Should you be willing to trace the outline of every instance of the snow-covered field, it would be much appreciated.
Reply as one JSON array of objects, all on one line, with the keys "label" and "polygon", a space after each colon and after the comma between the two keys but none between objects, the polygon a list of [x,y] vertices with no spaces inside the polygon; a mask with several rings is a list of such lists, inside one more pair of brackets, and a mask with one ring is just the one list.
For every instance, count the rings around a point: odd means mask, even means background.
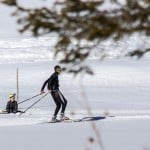
[{"label": "snow-covered field", "polygon": [[[81,118],[91,117],[87,112],[85,102],[90,104],[92,111],[92,116],[96,120],[94,122],[99,130],[104,147],[107,150],[142,150],[145,148],[150,148],[149,138],[150,124],[150,103],[149,99],[150,95],[149,91],[150,87],[150,77],[149,75],[150,71],[149,66],[150,62],[149,58],[144,58],[138,61],[133,59],[109,60],[102,62],[98,60],[88,60],[88,63],[93,69],[96,75],[92,76],[87,75],[81,78],[80,76],[75,78],[70,75],[63,73],[60,77],[60,88],[68,100],[68,105],[66,115],[72,118]],[[0,115],[0,132],[1,134],[0,139],[2,148],[6,150],[12,149],[17,150],[42,150],[40,149],[47,150],[51,149],[58,150],[60,149],[65,150],[81,150],[89,148],[95,150],[99,149],[94,132],[91,126],[91,121],[78,122],[74,123],[40,124],[41,122],[49,121],[54,110],[55,106],[53,101],[50,95],[45,98],[26,113],[21,116],[10,114],[12,115]],[[6,63],[0,64],[1,71],[0,72],[0,105],[2,109],[4,109],[8,98],[8,94],[16,91],[16,68],[19,67],[20,98],[20,101],[38,94],[43,83],[53,71],[53,66],[57,64],[54,60],[49,62],[21,63]],[[24,110],[33,103],[36,99],[33,100],[20,105],[20,109]],[[95,139],[93,144],[87,141],[91,136]]]},{"label": "snow-covered field", "polygon": [[[75,78],[70,75],[63,73],[60,77],[60,88],[68,100],[68,106],[66,112],[66,116],[76,119],[82,119],[84,120],[90,117],[94,121],[87,121],[71,123],[42,124],[42,123],[51,119],[55,106],[50,94],[31,109],[21,116],[12,114],[0,114],[0,150],[75,150],[100,150],[103,144],[103,150],[149,150],[150,148],[150,89],[150,54],[140,60],[130,59],[127,58],[118,60],[112,58],[125,54],[125,52],[133,49],[146,48],[150,47],[150,38],[143,35],[138,35],[136,34],[129,37],[125,37],[122,41],[114,42],[112,40],[104,41],[91,55],[87,63],[94,70],[95,74],[94,76],[79,76]],[[16,92],[16,69],[19,68],[19,87],[20,101],[38,94],[44,81],[48,78],[53,71],[53,66],[58,63],[53,59],[52,50],[56,40],[56,35],[52,35],[49,37],[32,38],[29,33],[25,33],[22,37],[17,31],[16,19],[9,16],[14,10],[0,4],[0,17],[1,18],[0,31],[0,109],[4,109],[7,102],[9,93],[13,93]],[[32,0],[22,0],[18,2],[24,6],[33,7],[40,7],[43,5],[43,1]],[[99,49],[104,49],[108,51],[109,60],[102,62],[98,60],[99,53]],[[34,99],[18,106],[22,110],[24,110],[38,99]],[[93,127],[93,125],[95,130],[95,124],[98,131],[95,133],[99,133],[101,146],[99,146]],[[90,105],[92,111],[92,115],[87,112],[87,104]],[[103,8],[113,9],[113,6],[108,5],[106,0],[106,4]],[[52,4],[52,0],[48,0],[47,4],[44,0],[44,6],[48,4],[48,6]],[[91,142],[93,137],[94,139],[93,143]]]}]

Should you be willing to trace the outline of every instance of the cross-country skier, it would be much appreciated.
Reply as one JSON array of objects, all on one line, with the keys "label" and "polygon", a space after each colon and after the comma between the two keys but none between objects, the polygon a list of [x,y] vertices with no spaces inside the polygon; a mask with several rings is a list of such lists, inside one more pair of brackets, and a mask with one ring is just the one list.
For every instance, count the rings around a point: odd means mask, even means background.
[{"label": "cross-country skier", "polygon": [[54,71],[55,71],[44,83],[41,89],[41,93],[42,95],[44,93],[44,89],[47,84],[47,88],[50,93],[51,91],[51,95],[56,105],[56,108],[52,118],[51,122],[55,122],[57,121],[56,117],[57,119],[57,115],[61,107],[61,109],[60,120],[64,120],[68,117],[65,117],[65,110],[67,105],[67,101],[66,99],[60,91],[59,88],[59,82],[58,75],[61,73],[62,69],[61,67],[57,65],[57,66],[54,67]]},{"label": "cross-country skier", "polygon": [[18,111],[18,105],[16,100],[15,99],[15,95],[17,94],[10,94],[9,97],[9,101],[7,103],[6,109],[7,113],[17,113]]}]

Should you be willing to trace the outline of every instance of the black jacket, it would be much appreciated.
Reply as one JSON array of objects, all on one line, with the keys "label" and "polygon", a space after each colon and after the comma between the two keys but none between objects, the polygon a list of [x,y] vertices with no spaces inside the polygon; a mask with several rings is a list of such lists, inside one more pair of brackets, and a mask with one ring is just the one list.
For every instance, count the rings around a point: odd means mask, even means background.
[{"label": "black jacket", "polygon": [[18,106],[17,101],[12,101],[14,102],[8,101],[6,108],[6,111],[9,113],[16,113],[18,110]]},{"label": "black jacket", "polygon": [[50,90],[54,91],[59,90],[59,84],[58,75],[56,72],[54,73],[50,76],[51,77],[47,79],[44,83],[41,89],[42,92],[47,84],[48,91],[49,90]]}]

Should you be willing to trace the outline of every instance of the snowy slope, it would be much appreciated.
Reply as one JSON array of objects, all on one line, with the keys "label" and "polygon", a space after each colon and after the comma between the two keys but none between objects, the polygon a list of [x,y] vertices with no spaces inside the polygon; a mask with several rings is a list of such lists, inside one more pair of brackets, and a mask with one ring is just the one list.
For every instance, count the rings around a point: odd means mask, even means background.
[{"label": "snowy slope", "polygon": [[[101,134],[103,143],[106,150],[114,150],[119,149],[126,150],[139,150],[145,147],[150,147],[149,143],[150,119],[150,103],[149,99],[150,95],[149,91],[150,85],[150,79],[149,75],[150,71],[149,67],[150,61],[148,58],[144,58],[139,61],[135,60],[109,60],[104,62],[100,62],[97,60],[90,60],[87,62],[93,69],[95,73],[95,76],[83,76],[82,81],[80,77],[74,78],[67,74],[62,74],[60,77],[60,88],[68,100],[68,105],[66,115],[73,118],[80,118],[91,117],[87,112],[85,105],[85,99],[89,102],[93,112],[92,117],[99,117],[95,122]],[[0,115],[0,131],[2,136],[0,136],[1,146],[7,150],[8,150],[12,147],[16,150],[24,149],[33,150],[42,150],[40,149],[48,150],[51,148],[57,150],[61,149],[64,150],[82,150],[88,148],[95,150],[99,150],[97,142],[92,144],[88,143],[88,137],[96,137],[91,127],[91,121],[74,123],[38,124],[42,122],[49,121],[55,108],[54,102],[49,94],[48,96],[41,101],[36,106],[20,117],[12,114],[10,115]],[[20,101],[30,97],[39,93],[43,83],[53,71],[52,67],[57,64],[55,60],[50,62],[23,63],[5,64],[1,64],[0,83],[0,103],[1,109],[4,109],[8,98],[8,94],[16,91],[16,68],[19,67]],[[33,103],[36,99],[32,100],[19,106],[20,110],[24,110]],[[84,89],[81,88],[81,81],[83,82]],[[11,139],[8,146],[8,135]],[[106,113],[110,116],[105,118]],[[85,92],[86,97],[83,96],[83,92]]]}]

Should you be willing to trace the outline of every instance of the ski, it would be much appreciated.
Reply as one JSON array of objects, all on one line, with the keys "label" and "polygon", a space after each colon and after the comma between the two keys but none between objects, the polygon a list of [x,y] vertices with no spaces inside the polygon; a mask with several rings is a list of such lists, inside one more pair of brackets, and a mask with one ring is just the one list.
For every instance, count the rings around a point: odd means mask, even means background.
[{"label": "ski", "polygon": [[0,114],[8,114],[8,112],[4,110],[1,110],[0,108]]},{"label": "ski", "polygon": [[56,120],[55,122],[53,121],[47,121],[39,123],[37,124],[42,124],[53,123],[51,124],[58,123],[69,123],[82,122],[82,119],[74,119],[68,118],[70,119],[60,120]]},{"label": "ski", "polygon": [[0,114],[9,114],[6,112],[0,112]]},{"label": "ski", "polygon": [[23,113],[25,112],[19,111],[15,113],[9,113],[5,110],[0,110],[0,114],[13,114],[18,115]]},{"label": "ski", "polygon": [[51,124],[55,123],[59,123],[63,121],[60,120],[58,120],[54,122],[52,121],[48,121],[37,123],[38,124],[44,124],[53,123]]},{"label": "ski", "polygon": [[69,118],[69,119],[64,120],[61,122],[71,123],[78,122],[82,122],[82,119],[73,119]]}]

